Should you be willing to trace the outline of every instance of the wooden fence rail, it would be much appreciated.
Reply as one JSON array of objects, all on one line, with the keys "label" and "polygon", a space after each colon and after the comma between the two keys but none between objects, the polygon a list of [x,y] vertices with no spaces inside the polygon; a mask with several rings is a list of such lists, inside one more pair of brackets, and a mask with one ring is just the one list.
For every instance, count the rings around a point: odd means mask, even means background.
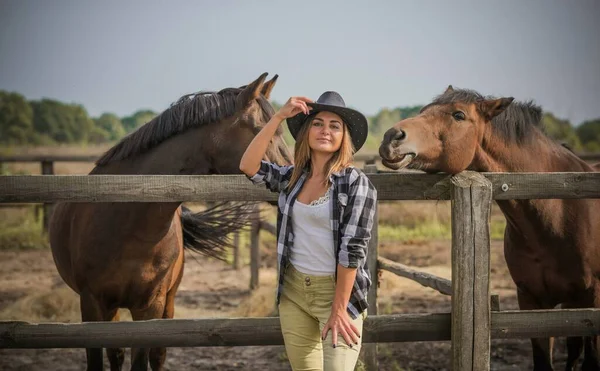
[{"label": "wooden fence rail", "polygon": [[[261,187],[253,186],[243,175],[213,175],[205,176],[183,175],[64,175],[46,176],[25,175],[21,176],[0,176],[0,203],[63,202],[142,202],[227,201],[276,201],[277,195]],[[491,182],[493,198],[497,200],[518,199],[541,199],[556,198],[567,199],[600,198],[600,172],[588,173],[480,173]],[[450,200],[452,185],[448,175],[440,174],[435,175],[404,173],[368,174],[378,192],[378,199],[383,201],[396,200]]]},{"label": "wooden fence rail", "polygon": [[[240,346],[282,345],[283,341],[278,317],[260,318],[179,319],[119,322],[94,322],[70,324],[32,324],[25,322],[0,322],[0,348],[72,348],[95,347],[161,347]],[[600,333],[600,309],[573,309],[567,310],[512,311],[493,312],[491,319],[491,334],[493,338],[520,338],[562,336],[591,336]],[[366,318],[364,326],[364,342],[370,343],[428,341],[445,341],[451,339],[451,313],[439,313],[437,314],[408,314],[380,315]]]},{"label": "wooden fence rail", "polygon": [[445,295],[451,295],[452,292],[451,281],[447,279],[436,276],[390,260],[379,256],[377,259],[379,269],[388,271],[402,277],[410,279],[422,285],[423,286],[431,288]]}]

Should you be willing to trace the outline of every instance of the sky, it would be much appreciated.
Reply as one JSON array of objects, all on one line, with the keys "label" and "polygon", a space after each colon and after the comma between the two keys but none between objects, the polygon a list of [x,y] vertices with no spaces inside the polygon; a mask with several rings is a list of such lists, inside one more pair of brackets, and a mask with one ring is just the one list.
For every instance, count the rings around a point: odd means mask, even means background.
[{"label": "sky", "polygon": [[280,76],[271,98],[282,103],[291,96],[302,95],[316,99],[324,91],[335,90],[343,96],[347,104],[370,116],[381,109],[428,103],[451,83],[455,87],[474,89],[485,95],[512,96],[519,100],[533,100],[546,110],[577,125],[586,120],[600,117],[600,0],[417,1],[229,1],[140,1],[0,0],[0,89],[19,92],[29,99],[50,98],[84,105],[92,117],[109,111],[123,117],[145,108],[160,112],[184,94],[247,84],[264,72]]}]

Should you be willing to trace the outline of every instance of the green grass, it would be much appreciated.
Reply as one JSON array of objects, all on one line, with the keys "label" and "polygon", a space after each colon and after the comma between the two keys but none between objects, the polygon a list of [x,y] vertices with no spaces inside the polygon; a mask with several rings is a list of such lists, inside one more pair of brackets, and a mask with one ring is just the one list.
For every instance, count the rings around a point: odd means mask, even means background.
[{"label": "green grass", "polygon": [[[411,242],[433,240],[451,240],[451,225],[448,223],[441,223],[433,221],[426,221],[413,226],[401,225],[393,225],[380,224],[378,232],[379,234],[379,241],[396,242]],[[490,229],[491,239],[496,240],[503,240],[505,221],[498,219],[492,219]]]},{"label": "green grass", "polygon": [[0,209],[0,249],[14,249],[18,250],[48,248],[49,244],[47,236],[43,231],[41,218],[36,219],[33,207],[20,209]]}]

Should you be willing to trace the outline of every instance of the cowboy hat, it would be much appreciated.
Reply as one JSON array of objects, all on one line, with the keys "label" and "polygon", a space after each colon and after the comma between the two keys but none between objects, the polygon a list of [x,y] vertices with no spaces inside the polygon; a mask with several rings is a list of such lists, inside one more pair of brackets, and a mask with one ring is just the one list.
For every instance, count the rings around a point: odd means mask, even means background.
[{"label": "cowboy hat", "polygon": [[326,111],[334,113],[340,116],[350,132],[355,151],[359,150],[365,142],[368,134],[368,129],[367,120],[365,116],[356,110],[346,107],[345,103],[340,94],[334,91],[327,91],[320,96],[315,103],[307,103],[308,106],[312,107],[310,114],[300,113],[292,117],[287,119],[288,128],[295,140],[302,126],[306,122],[309,117],[311,118],[319,112]]}]

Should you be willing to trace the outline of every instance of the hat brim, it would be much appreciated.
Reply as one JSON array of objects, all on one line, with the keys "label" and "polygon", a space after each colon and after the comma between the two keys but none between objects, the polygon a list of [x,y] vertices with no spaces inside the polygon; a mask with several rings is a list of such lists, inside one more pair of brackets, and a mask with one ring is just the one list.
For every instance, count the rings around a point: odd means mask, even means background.
[{"label": "hat brim", "polygon": [[368,125],[366,117],[362,113],[350,108],[314,103],[308,103],[306,104],[313,108],[308,115],[301,113],[287,119],[288,128],[294,139],[297,140],[297,136],[302,126],[308,117],[320,112],[325,111],[331,112],[339,115],[347,126],[356,152],[364,145],[368,135]]}]

